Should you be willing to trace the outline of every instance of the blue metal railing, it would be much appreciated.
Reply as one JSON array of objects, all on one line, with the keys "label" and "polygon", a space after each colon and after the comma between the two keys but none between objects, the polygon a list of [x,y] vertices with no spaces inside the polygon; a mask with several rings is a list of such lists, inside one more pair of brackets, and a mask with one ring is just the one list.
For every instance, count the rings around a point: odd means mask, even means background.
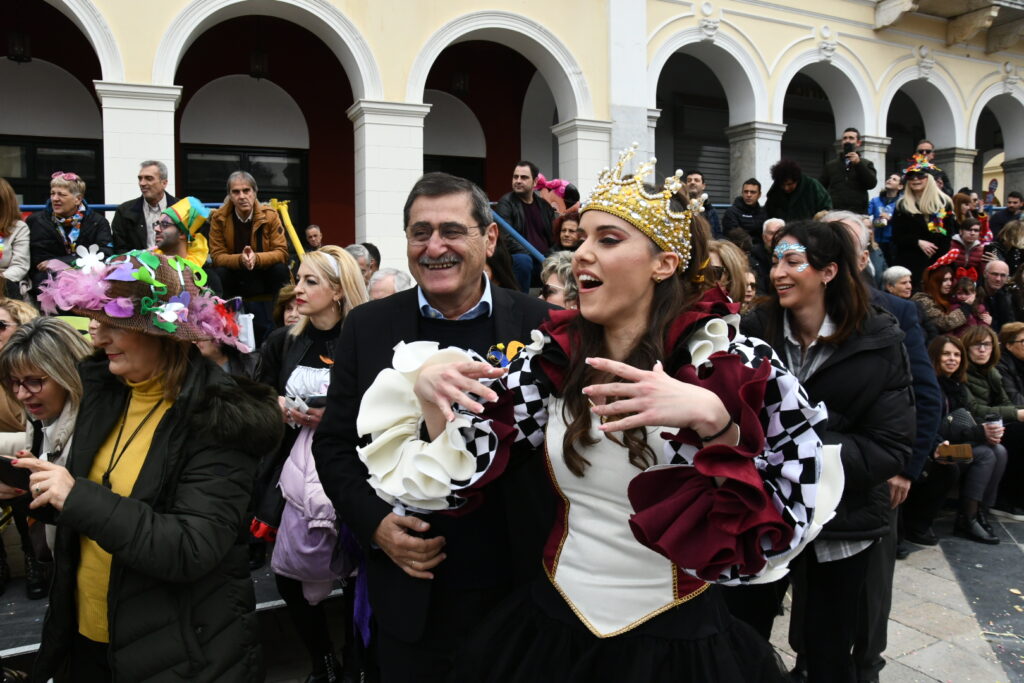
[{"label": "blue metal railing", "polygon": [[[118,208],[119,204],[89,204],[89,209],[93,211],[109,212],[114,211]],[[43,210],[48,205],[44,204],[23,204],[18,208],[23,212],[29,211],[32,212]],[[208,208],[215,209],[220,207],[223,203],[204,203],[203,205]]]},{"label": "blue metal railing", "polygon": [[521,245],[522,245],[533,259],[542,263],[545,257],[523,236],[517,231],[497,213],[493,213],[493,219],[499,226],[503,230],[507,233]]}]

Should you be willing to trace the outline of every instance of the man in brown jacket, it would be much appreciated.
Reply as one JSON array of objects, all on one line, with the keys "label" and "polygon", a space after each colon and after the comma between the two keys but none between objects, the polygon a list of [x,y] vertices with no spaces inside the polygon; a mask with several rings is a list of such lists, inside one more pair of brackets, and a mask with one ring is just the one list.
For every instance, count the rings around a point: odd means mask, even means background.
[{"label": "man in brown jacket", "polygon": [[[257,184],[252,175],[244,171],[236,171],[228,177],[228,197],[223,206],[210,214],[210,253],[215,272],[219,275],[226,297],[242,297],[246,303],[246,310],[254,315],[254,329],[258,343],[273,328],[269,310],[279,289],[290,280],[287,268],[288,249],[284,230],[276,209],[260,204],[257,197]],[[269,295],[269,300],[251,301],[256,297],[264,299]]]}]

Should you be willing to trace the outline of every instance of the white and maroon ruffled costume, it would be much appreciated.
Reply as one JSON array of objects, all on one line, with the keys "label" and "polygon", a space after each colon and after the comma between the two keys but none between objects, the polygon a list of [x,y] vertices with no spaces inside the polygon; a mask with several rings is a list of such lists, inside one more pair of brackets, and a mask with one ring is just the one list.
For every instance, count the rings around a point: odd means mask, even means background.
[{"label": "white and maroon ruffled costume", "polygon": [[[495,652],[489,652],[485,668],[465,675],[486,675],[494,680],[529,680],[531,675],[581,681],[596,672],[625,671],[632,680],[660,680],[667,667],[721,680],[755,675],[761,665],[740,661],[732,671],[731,656],[718,650],[748,647],[708,590],[714,583],[730,585],[776,580],[786,573],[788,562],[812,540],[832,514],[842,492],[842,471],[837,454],[824,449],[813,427],[826,418],[825,407],[811,405],[795,377],[787,371],[766,343],[740,335],[735,308],[715,289],[674,322],[668,334],[666,369],[678,379],[714,390],[740,428],[740,444],[703,447],[693,431],[647,428],[647,441],[658,456],[656,464],[641,472],[629,463],[626,450],[593,428],[591,435],[599,442],[584,453],[590,465],[582,478],[570,473],[562,457],[563,418],[561,387],[571,345],[569,323],[575,311],[556,312],[510,365],[508,374],[490,385],[501,397],[481,417],[463,410],[434,443],[420,442],[420,409],[411,391],[419,370],[427,364],[465,359],[465,352],[421,342],[396,347],[396,370],[385,370],[364,397],[357,427],[374,440],[359,451],[379,495],[403,510],[453,510],[472,506],[489,481],[503,472],[511,442],[525,440],[536,447],[544,445],[559,505],[542,561],[551,585],[565,603],[555,607],[544,591],[532,590],[543,624],[510,613],[506,625],[493,625],[495,642],[518,652],[499,660],[516,672],[494,670]],[[599,655],[550,633],[510,635],[509,626],[532,622],[527,631],[550,629],[550,619],[564,621],[568,612],[593,638],[606,639],[640,630],[656,639],[701,641],[662,657],[675,663],[639,667],[620,646]],[[536,663],[536,658],[568,657],[557,648],[581,649],[569,658],[587,663]],[[678,623],[695,621],[720,624],[709,634]],[[749,651],[736,653],[738,659],[758,659]],[[725,638],[709,648],[706,637]]]}]

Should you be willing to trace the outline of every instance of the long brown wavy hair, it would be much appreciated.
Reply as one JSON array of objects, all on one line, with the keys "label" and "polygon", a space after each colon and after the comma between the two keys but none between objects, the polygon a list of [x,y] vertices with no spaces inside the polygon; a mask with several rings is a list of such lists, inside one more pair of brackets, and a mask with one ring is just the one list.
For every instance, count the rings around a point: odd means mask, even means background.
[{"label": "long brown wavy hair", "polygon": [[[569,323],[570,347],[568,368],[563,387],[563,418],[567,426],[562,445],[564,462],[571,472],[581,478],[590,464],[580,451],[599,442],[590,433],[592,416],[588,399],[581,390],[588,385],[618,381],[614,376],[596,370],[583,361],[590,356],[608,357],[603,326],[589,321],[580,314]],[[641,369],[652,368],[657,360],[667,361],[666,335],[673,320],[692,305],[706,288],[707,250],[703,230],[692,230],[690,261],[686,269],[655,285],[650,314],[645,331],[636,341],[622,362]],[[608,438],[628,449],[630,464],[642,470],[655,463],[655,454],[647,442],[646,431],[640,427],[622,433],[621,439],[609,433]],[[673,199],[673,210],[680,211],[686,208],[680,201]],[[651,241],[652,252],[657,253],[661,250]],[[647,186],[648,192],[655,192],[655,187]],[[666,367],[666,372],[672,372],[673,368]]]}]

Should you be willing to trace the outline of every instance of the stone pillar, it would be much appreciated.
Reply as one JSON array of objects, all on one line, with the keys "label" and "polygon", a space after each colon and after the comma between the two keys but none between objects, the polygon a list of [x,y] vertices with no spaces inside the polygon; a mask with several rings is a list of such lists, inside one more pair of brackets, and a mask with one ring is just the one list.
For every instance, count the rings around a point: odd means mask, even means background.
[{"label": "stone pillar", "polygon": [[[1024,158],[1017,158],[1010,160],[1004,161],[1002,165],[1004,176],[1002,184],[996,192],[1004,206],[1008,192],[1013,191],[1024,192]],[[978,190],[981,193],[988,188],[983,188]]]},{"label": "stone pillar", "polygon": [[175,189],[175,123],[174,116],[181,90],[181,86],[160,86],[120,82],[94,81],[94,86],[101,103],[104,144],[103,151],[104,187],[105,203],[116,204],[139,195],[137,176],[140,162],[146,160],[160,160],[167,165],[169,173],[168,191],[173,194]]},{"label": "stone pillar", "polygon": [[612,122],[598,120],[575,118],[557,124],[551,128],[558,140],[559,150],[559,177],[575,183],[583,197],[587,196],[596,183],[599,172],[610,164],[611,153],[610,146],[612,127]]},{"label": "stone pillar", "polygon": [[609,32],[609,54],[616,57],[609,62],[609,112],[612,123],[610,148],[613,155],[630,146],[634,142],[638,142],[637,158],[648,159],[654,155],[653,139],[648,141],[648,108],[640,104],[647,100],[647,18],[646,3],[633,0],[608,0],[608,11],[609,25],[615,28]]},{"label": "stone pillar", "polygon": [[367,100],[358,100],[345,112],[354,123],[355,151],[354,175],[355,181],[355,242],[371,241],[378,246],[382,254],[382,266],[407,269],[403,219],[403,208],[410,189],[423,172],[423,125],[431,105]]},{"label": "stone pillar", "polygon": [[973,178],[974,161],[978,150],[965,148],[953,147],[942,149],[936,149],[934,163],[945,172],[953,186],[947,189],[951,195],[961,187],[970,186]]},{"label": "stone pillar", "polygon": [[656,135],[657,123],[661,116],[661,109],[649,108],[647,111],[647,125],[648,129],[647,136],[647,144],[650,151],[650,156],[657,156]]},{"label": "stone pillar", "polygon": [[[862,135],[862,144],[861,153],[864,158],[871,161],[875,167],[877,178],[877,184],[874,189],[880,191],[884,186],[884,181],[888,174],[896,170],[887,168],[886,163],[886,154],[891,141],[891,137],[880,137],[876,136]],[[869,195],[878,194],[869,190]]]},{"label": "stone pillar", "polygon": [[787,125],[756,121],[752,121],[726,128],[725,132],[730,142],[730,197],[737,195],[740,191],[744,181],[751,177],[758,179],[762,185],[762,193],[766,194],[771,184],[769,168],[781,158],[781,140]]}]

